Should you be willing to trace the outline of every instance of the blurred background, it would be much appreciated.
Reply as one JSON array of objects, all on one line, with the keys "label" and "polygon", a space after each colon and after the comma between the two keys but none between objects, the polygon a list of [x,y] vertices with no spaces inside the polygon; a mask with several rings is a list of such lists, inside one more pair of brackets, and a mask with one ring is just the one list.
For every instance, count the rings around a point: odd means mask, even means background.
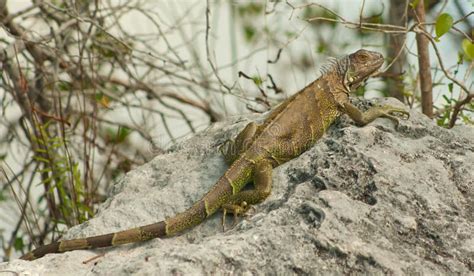
[{"label": "blurred background", "polygon": [[0,103],[0,245],[0,258],[7,260],[20,255],[33,247],[58,239],[67,228],[90,219],[117,177],[167,151],[169,147],[216,122],[237,120],[240,115],[266,112],[320,76],[320,68],[332,57],[340,57],[362,48],[379,51],[384,54],[386,61],[380,74],[355,92],[357,96],[368,98],[386,96],[395,97],[410,107],[420,110],[441,127],[451,128],[458,124],[473,124],[474,0],[401,0],[282,1],[122,0],[0,0]]}]

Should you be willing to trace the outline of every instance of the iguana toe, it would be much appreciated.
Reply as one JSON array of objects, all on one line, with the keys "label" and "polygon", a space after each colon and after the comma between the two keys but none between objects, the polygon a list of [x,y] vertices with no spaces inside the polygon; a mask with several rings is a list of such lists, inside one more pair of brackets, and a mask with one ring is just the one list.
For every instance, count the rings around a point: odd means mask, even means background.
[{"label": "iguana toe", "polygon": [[379,107],[383,117],[391,119],[398,127],[399,123],[400,118],[401,119],[406,120],[410,118],[410,114],[409,111],[405,110],[405,109],[388,105],[384,105]]},{"label": "iguana toe", "polygon": [[232,226],[234,226],[237,222],[237,217],[240,216],[245,216],[246,212],[252,207],[246,203],[248,202],[243,201],[239,204],[225,204],[222,206],[223,212],[222,223],[223,231],[226,231],[225,224],[226,226],[226,216],[228,212],[229,212],[233,213],[234,219]]}]

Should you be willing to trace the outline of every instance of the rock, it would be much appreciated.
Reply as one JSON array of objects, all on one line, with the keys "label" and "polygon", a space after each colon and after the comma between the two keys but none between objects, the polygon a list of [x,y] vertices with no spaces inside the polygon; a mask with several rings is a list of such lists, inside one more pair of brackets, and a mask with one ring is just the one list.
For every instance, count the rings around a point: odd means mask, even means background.
[{"label": "rock", "polygon": [[[346,117],[341,118],[315,146],[299,157],[273,170],[273,192],[266,201],[256,206],[252,213],[227,232],[222,232],[219,213],[181,236],[112,248],[87,251],[83,250],[49,255],[32,262],[17,260],[0,264],[0,272],[14,272],[35,275],[84,275],[89,274],[128,275],[133,273],[158,275],[177,274],[327,274],[369,273],[374,274],[418,274],[431,275],[454,274],[472,274],[474,270],[474,127],[458,126],[451,130],[441,128],[416,111],[412,111],[410,120],[402,121],[396,129],[392,121],[381,118],[364,127],[358,128]],[[130,172],[115,185],[108,200],[103,204],[95,218],[68,231],[67,238],[101,234],[156,222],[187,208],[210,188],[227,168],[216,147],[246,125],[244,121],[228,127],[218,124],[173,148],[171,152],[158,156],[148,163]]]}]

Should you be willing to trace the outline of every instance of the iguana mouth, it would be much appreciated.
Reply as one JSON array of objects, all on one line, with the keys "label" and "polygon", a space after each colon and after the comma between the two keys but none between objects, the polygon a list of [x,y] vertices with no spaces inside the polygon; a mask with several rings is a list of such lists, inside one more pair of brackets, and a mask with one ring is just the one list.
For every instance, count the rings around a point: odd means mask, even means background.
[{"label": "iguana mouth", "polygon": [[371,72],[365,76],[363,77],[364,81],[369,78],[378,75],[380,72],[381,74],[381,66],[383,65],[384,61],[384,59],[382,58],[380,58],[370,64],[369,66],[376,69]]},{"label": "iguana mouth", "polygon": [[375,61],[369,66],[374,67],[376,68],[373,73],[375,73],[379,72],[382,65],[383,65],[384,61],[383,57],[380,58]]}]

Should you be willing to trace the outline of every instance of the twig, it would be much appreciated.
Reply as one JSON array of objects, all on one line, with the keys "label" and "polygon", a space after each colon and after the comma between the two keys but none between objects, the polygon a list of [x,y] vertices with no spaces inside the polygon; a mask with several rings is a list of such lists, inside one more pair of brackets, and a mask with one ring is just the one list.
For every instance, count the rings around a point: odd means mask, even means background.
[{"label": "twig", "polygon": [[81,263],[86,264],[88,264],[90,262],[100,258],[106,255],[104,254],[106,253],[102,253],[98,255],[97,255],[86,260]]},{"label": "twig", "polygon": [[249,76],[243,72],[241,71],[239,71],[238,74],[239,77],[243,77],[247,79],[252,80],[252,81],[257,87],[264,98],[267,98],[267,96],[265,92],[260,85],[256,83],[255,79]]},{"label": "twig", "polygon": [[230,94],[232,89],[235,84],[231,87],[230,87],[223,82],[219,75],[216,67],[212,61],[210,51],[209,41],[210,23],[209,19],[210,11],[210,7],[209,0],[206,0],[206,31],[205,36],[206,48],[206,52],[207,60],[212,69],[213,72],[220,84],[221,84]]},{"label": "twig", "polygon": [[424,31],[420,31],[426,36],[424,37],[427,37],[436,53],[437,59],[441,68],[441,69],[446,77],[450,80],[457,85],[468,94],[472,93],[465,85],[456,79],[449,73],[445,67],[440,53],[435,40],[434,40],[432,36]]},{"label": "twig", "polygon": [[363,0],[361,6],[359,16],[359,26],[360,28],[363,21],[363,12],[365,4],[365,0]]},{"label": "twig", "polygon": [[267,88],[272,89],[275,91],[275,94],[278,94],[284,91],[276,85],[271,74],[267,74],[267,76],[268,76],[271,83],[271,86],[267,86]]},{"label": "twig", "polygon": [[283,48],[280,48],[277,53],[276,58],[273,60],[267,60],[267,63],[273,64],[277,63],[283,50]]},{"label": "twig", "polygon": [[458,115],[464,105],[468,103],[473,99],[474,99],[474,94],[468,94],[463,100],[459,101],[458,100],[453,108],[453,111],[449,122],[448,127],[451,128],[455,125]]}]

